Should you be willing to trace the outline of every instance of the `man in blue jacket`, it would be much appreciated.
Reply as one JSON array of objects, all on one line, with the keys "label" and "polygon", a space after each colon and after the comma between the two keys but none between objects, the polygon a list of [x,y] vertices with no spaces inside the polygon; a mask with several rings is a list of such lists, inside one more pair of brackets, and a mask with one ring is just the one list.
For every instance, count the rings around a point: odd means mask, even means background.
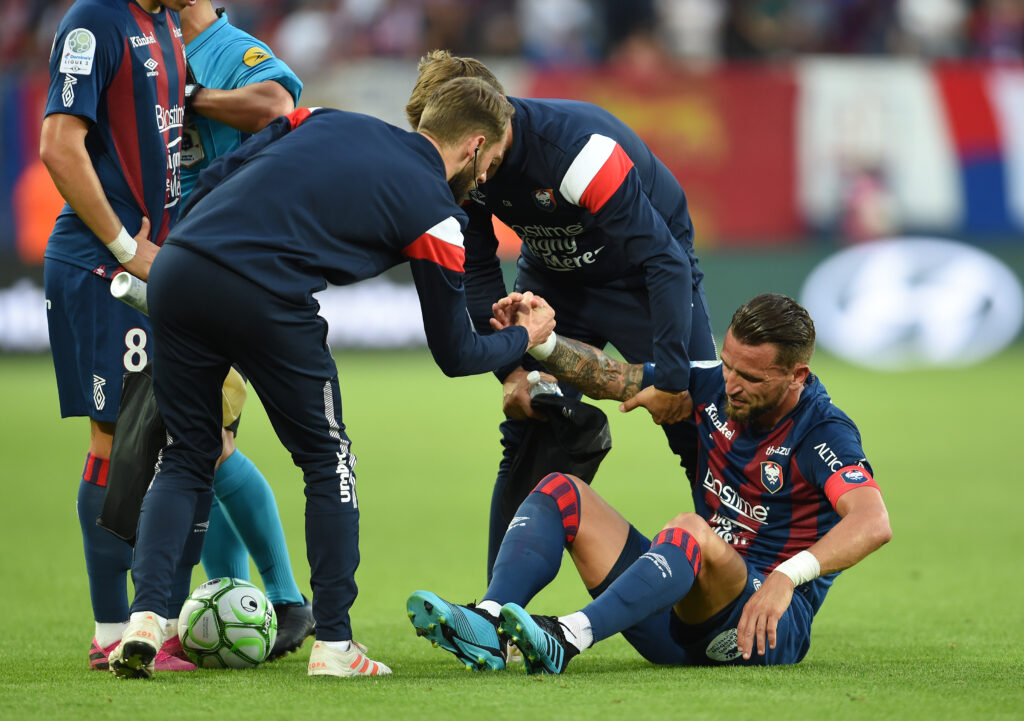
[{"label": "man in blue jacket", "polygon": [[[499,218],[522,238],[515,290],[536,292],[558,310],[559,334],[603,349],[610,342],[629,363],[655,362],[654,384],[644,389],[639,399],[663,428],[672,451],[678,455],[691,480],[696,469],[696,430],[682,412],[691,361],[717,358],[685,194],[673,175],[628,125],[594,104],[567,100],[508,98],[515,110],[509,132],[509,149],[488,172],[488,181],[472,193],[466,237],[466,288],[472,314],[481,332],[486,332],[492,303],[505,295],[492,216]],[[503,453],[491,505],[488,578],[509,519],[501,513],[511,469],[529,425],[539,415],[530,407],[528,370],[540,368],[529,359],[497,369],[503,385],[506,420],[501,426]],[[432,51],[419,64],[420,73],[406,109],[410,123],[416,128],[424,105],[436,86],[455,77],[478,77],[504,94],[501,84],[486,66],[472,58],[455,57],[446,51]],[[578,392],[564,385],[565,394]]]},{"label": "man in blue jacket", "polygon": [[390,668],[365,656],[365,647],[354,642],[348,613],[356,595],[354,575],[358,562],[358,506],[350,443],[342,418],[336,365],[326,342],[327,326],[312,295],[326,286],[352,284],[408,261],[421,302],[428,345],[439,367],[449,376],[481,373],[509,363],[548,339],[555,323],[549,311],[523,306],[515,325],[488,336],[477,335],[467,315],[463,281],[465,214],[457,204],[475,184],[486,181],[487,168],[503,153],[512,107],[492,87],[476,79],[457,79],[438,88],[426,105],[417,133],[404,131],[368,116],[327,109],[301,109],[278,119],[235,151],[219,158],[201,176],[179,222],[150,271],[149,301],[156,344],[153,387],[171,438],[142,509],[133,573],[136,592],[130,623],[110,666],[120,677],[149,677],[162,635],[171,575],[192,523],[206,520],[214,465],[221,452],[220,387],[230,365],[236,362],[252,382],[279,436],[305,474],[306,532],[317,639],[309,660],[309,675],[357,676],[390,673]]}]

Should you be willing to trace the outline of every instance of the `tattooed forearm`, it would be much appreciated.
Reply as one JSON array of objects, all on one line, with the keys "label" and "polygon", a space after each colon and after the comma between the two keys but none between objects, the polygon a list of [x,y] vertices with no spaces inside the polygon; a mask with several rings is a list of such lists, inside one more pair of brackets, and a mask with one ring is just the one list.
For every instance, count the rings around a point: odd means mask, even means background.
[{"label": "tattooed forearm", "polygon": [[558,335],[556,348],[543,363],[546,369],[559,380],[567,383],[578,389],[587,396],[594,399],[610,399],[625,400],[635,395],[642,388],[643,364],[629,364],[613,359],[596,347]]}]

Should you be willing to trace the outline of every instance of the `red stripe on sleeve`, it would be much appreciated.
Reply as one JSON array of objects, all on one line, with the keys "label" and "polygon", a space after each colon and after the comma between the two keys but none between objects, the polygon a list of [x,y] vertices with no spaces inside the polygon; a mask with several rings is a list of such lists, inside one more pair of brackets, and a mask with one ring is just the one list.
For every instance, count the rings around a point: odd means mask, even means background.
[{"label": "red stripe on sleeve", "polygon": [[597,213],[621,185],[624,179],[634,165],[620,145],[616,144],[611,154],[594,177],[580,198],[580,205],[593,213]]},{"label": "red stripe on sleeve", "polygon": [[295,110],[287,115],[291,126],[293,130],[310,116],[312,112],[312,109],[303,107],[305,108],[299,108]]},{"label": "red stripe on sleeve", "polygon": [[407,257],[431,261],[445,268],[460,273],[464,273],[465,252],[464,248],[442,240],[428,233],[425,233],[404,249],[404,253]]}]

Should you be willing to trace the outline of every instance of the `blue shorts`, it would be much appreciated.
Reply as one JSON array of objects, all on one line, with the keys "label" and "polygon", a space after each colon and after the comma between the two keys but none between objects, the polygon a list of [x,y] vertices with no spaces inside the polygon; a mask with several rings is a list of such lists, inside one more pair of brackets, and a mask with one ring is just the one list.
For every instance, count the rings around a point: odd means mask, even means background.
[{"label": "blue shorts", "polygon": [[[670,607],[621,632],[627,641],[646,659],[654,664],[675,665],[774,665],[798,663],[809,649],[811,623],[815,612],[803,593],[795,592],[791,604],[778,623],[776,649],[767,648],[764,656],[757,655],[756,650],[749,660],[742,659],[737,648],[737,627],[745,604],[765,580],[764,574],[747,564],[748,575],[745,589],[735,600],[707,621],[694,625],[684,624]],[[623,551],[605,580],[590,592],[595,599],[638,558],[650,548],[651,542],[631,525]]]},{"label": "blue shorts", "polygon": [[50,344],[55,370],[62,417],[87,416],[100,422],[116,422],[124,372],[141,370],[149,359],[151,351],[148,346],[151,336],[148,317],[110,295],[110,280],[78,267],[47,258],[44,264],[44,283]]},{"label": "blue shorts", "polygon": [[688,665],[771,665],[794,664],[802,660],[809,648],[811,625],[814,614],[810,604],[802,593],[795,592],[790,605],[780,618],[777,628],[776,649],[769,648],[766,641],[765,656],[758,655],[756,647],[749,660],[743,660],[737,646],[737,627],[746,603],[765,580],[765,575],[747,564],[748,574],[746,586],[738,598],[717,614],[701,624],[691,625],[683,623],[672,610],[669,623],[670,633],[675,643],[684,650]]}]

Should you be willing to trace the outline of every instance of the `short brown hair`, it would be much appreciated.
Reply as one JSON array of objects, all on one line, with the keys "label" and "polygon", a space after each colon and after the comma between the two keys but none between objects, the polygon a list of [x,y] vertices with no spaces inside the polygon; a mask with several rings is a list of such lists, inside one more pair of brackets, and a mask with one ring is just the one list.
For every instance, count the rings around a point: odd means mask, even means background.
[{"label": "short brown hair", "polygon": [[456,145],[473,132],[485,135],[485,146],[504,139],[510,117],[514,111],[510,103],[500,93],[487,83],[477,78],[457,78],[441,84],[430,96],[426,103],[417,129],[428,134],[443,146]]},{"label": "short brown hair", "polygon": [[417,70],[419,74],[406,108],[407,118],[413,130],[418,129],[425,106],[430,97],[439,86],[452,79],[464,77],[479,78],[487,83],[502,95],[506,94],[504,88],[491,71],[479,60],[454,56],[447,50],[433,50],[420,59]]},{"label": "short brown hair", "polygon": [[745,345],[773,344],[776,348],[776,362],[788,370],[799,363],[809,363],[814,351],[815,341],[815,330],[813,321],[807,311],[793,299],[779,294],[766,293],[757,296],[740,307],[732,317],[729,329],[735,339]]}]

